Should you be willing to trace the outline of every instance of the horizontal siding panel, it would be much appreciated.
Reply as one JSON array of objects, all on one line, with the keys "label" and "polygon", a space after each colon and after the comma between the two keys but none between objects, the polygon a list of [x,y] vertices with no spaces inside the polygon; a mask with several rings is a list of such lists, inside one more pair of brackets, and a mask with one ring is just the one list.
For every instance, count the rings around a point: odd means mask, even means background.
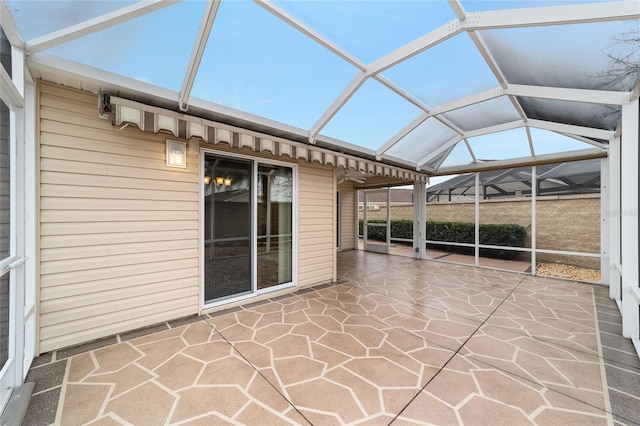
[{"label": "horizontal siding panel", "polygon": [[318,256],[313,252],[301,252],[299,255],[299,260],[304,261],[306,266],[314,264],[325,264],[323,265],[331,264],[333,256],[330,254],[323,256]]},{"label": "horizontal siding panel", "polygon": [[99,326],[104,323],[121,321],[130,312],[135,312],[139,314],[144,312],[151,313],[157,310],[170,309],[175,309],[193,303],[195,298],[191,295],[186,296],[188,297],[168,299],[162,303],[150,304],[145,304],[144,300],[139,300],[140,306],[130,309],[117,310],[97,316],[84,318],[82,321],[76,320],[73,310],[69,311],[63,311],[59,313],[59,320],[67,320],[63,322],[56,322],[51,326],[43,325],[52,322],[51,318],[51,314],[42,315],[41,321],[45,324],[41,324],[42,339],[46,339],[63,335],[91,329]]},{"label": "horizontal siding panel", "polygon": [[132,179],[123,177],[86,175],[80,176],[63,172],[53,171],[41,171],[41,181],[46,184],[73,185],[86,186],[100,188],[108,187],[111,188],[131,188],[147,190],[162,190],[180,192],[198,192],[199,188],[196,182],[180,182],[164,180],[164,181],[149,179]]},{"label": "horizontal siding panel", "polygon": [[42,197],[40,207],[44,210],[96,210],[109,211],[113,210],[128,211],[195,211],[198,207],[197,201],[188,202],[186,201],[161,201],[157,200],[105,199],[99,198],[99,193],[95,193],[93,198],[88,199],[84,198],[70,198],[48,197]]},{"label": "horizontal siding panel", "polygon": [[104,268],[95,270],[84,270],[52,274],[41,275],[41,288],[45,287],[71,284],[96,280],[101,280],[126,277],[130,275],[140,275],[162,271],[169,271],[179,269],[187,269],[193,267],[198,267],[199,263],[198,259],[194,258],[152,262],[139,265],[129,265],[117,267]]},{"label": "horizontal siding panel", "polygon": [[[131,293],[130,297],[122,297],[122,293],[114,292],[103,294],[101,299],[92,294],[85,298],[76,298],[82,305],[74,305],[58,303],[55,310],[45,304],[41,315],[41,326],[46,327],[66,323],[73,319],[80,324],[80,329],[87,328],[79,319],[90,321],[93,316],[107,316],[117,312],[136,309],[151,304],[161,304],[167,300],[174,300],[186,298],[197,298],[198,292],[193,280],[189,280],[187,287],[168,288],[163,291],[154,292],[147,289],[146,293],[135,297],[136,288],[130,288]],[[83,304],[89,300],[96,304]]]},{"label": "horizontal siding panel", "polygon": [[178,221],[198,220],[198,211],[170,211],[166,212],[162,211],[85,211],[63,210],[43,210],[41,213],[41,220],[43,223],[52,222],[84,222],[123,221],[152,221],[156,220],[167,221],[173,220]]},{"label": "horizontal siding panel", "polygon": [[62,149],[78,150],[88,152],[96,152],[105,154],[114,154],[125,155],[133,157],[156,159],[161,160],[165,158],[165,143],[160,143],[156,140],[152,141],[143,141],[136,139],[129,141],[121,138],[117,139],[117,143],[100,140],[93,140],[88,143],[86,138],[75,137],[70,135],[63,135],[48,133],[43,133],[41,139],[42,147],[54,147]]},{"label": "horizontal siding panel", "polygon": [[143,273],[138,275],[118,276],[114,278],[98,279],[70,284],[45,287],[41,290],[41,296],[43,300],[47,300],[70,297],[80,294],[85,294],[101,292],[107,289],[111,290],[138,286],[166,281],[193,278],[199,277],[199,270],[196,266],[182,269],[178,268],[174,269],[164,270],[160,268],[156,271]]},{"label": "horizontal siding panel", "polygon": [[[67,235],[62,239],[55,236],[45,236],[40,239],[40,249],[62,249],[71,248],[75,249],[79,248],[84,249],[92,246],[111,245],[111,247],[127,244],[141,244],[150,243],[157,244],[170,243],[182,240],[197,240],[200,235],[196,223],[193,229],[185,230],[177,230],[165,231],[161,233],[155,232],[142,232],[102,233]],[[96,232],[102,228],[95,226],[93,231]],[[172,225],[167,222],[167,229]],[[197,247],[197,241],[194,243]]]},{"label": "horizontal siding panel", "polygon": [[83,307],[101,304],[104,300],[119,301],[126,299],[132,299],[144,296],[156,297],[160,294],[169,291],[184,290],[185,288],[190,291],[197,290],[197,288],[194,284],[194,279],[197,283],[197,276],[156,282],[138,285],[133,285],[114,289],[106,288],[101,291],[93,291],[89,293],[81,293],[59,298],[53,298],[41,303],[40,311],[44,314]]},{"label": "horizontal siding panel", "polygon": [[42,82],[40,88],[41,98],[50,95],[56,96],[56,97],[73,101],[73,104],[77,104],[81,107],[83,103],[97,106],[97,97],[93,94],[76,90],[69,90],[61,86],[50,83]]},{"label": "horizontal siding panel", "polygon": [[70,173],[75,174],[96,175],[103,176],[105,175],[137,179],[137,178],[157,180],[161,181],[165,180],[183,182],[194,182],[197,178],[197,173],[194,171],[179,171],[176,169],[169,171],[165,169],[146,169],[106,164],[87,163],[76,161],[52,159],[45,158],[41,160],[41,170],[46,171]]},{"label": "horizontal siding panel", "polygon": [[299,275],[299,283],[300,287],[309,286],[322,283],[331,282],[333,278],[332,279],[332,275],[331,268],[326,268],[323,270],[306,272]]},{"label": "horizontal siding panel", "polygon": [[83,198],[90,199],[94,198],[103,199],[142,200],[184,201],[199,202],[199,193],[195,191],[191,192],[183,192],[156,190],[148,190],[125,188],[103,188],[97,189],[87,186],[62,185],[52,184],[42,184],[41,191],[47,194],[48,197]]},{"label": "horizontal siding panel", "polygon": [[107,174],[107,164],[99,164],[87,162],[83,162],[68,160],[60,160],[43,158],[40,163],[41,171],[53,171],[74,174],[96,175],[103,176]]},{"label": "horizontal siding panel", "polygon": [[197,306],[187,306],[182,302],[178,302],[179,307],[174,309],[166,309],[160,312],[156,310],[141,311],[136,313],[138,316],[130,316],[125,320],[113,323],[101,324],[92,329],[84,330],[71,334],[67,334],[56,337],[48,338],[42,338],[42,333],[41,331],[40,352],[42,353],[86,342],[95,339],[95,336],[107,336],[158,323],[195,314],[199,311]]},{"label": "horizontal siding panel", "polygon": [[90,258],[63,260],[43,262],[40,270],[42,275],[88,270],[93,270],[101,268],[105,268],[118,267],[130,265],[139,265],[153,262],[175,260],[194,258],[198,258],[200,252],[196,249],[186,250],[157,251],[149,253],[138,253],[123,255],[111,255],[95,258]]},{"label": "horizontal siding panel", "polygon": [[63,148],[52,146],[42,146],[40,150],[40,158],[74,161],[85,163],[107,164],[107,154],[100,152]]},{"label": "horizontal siding panel", "polygon": [[[97,120],[92,116],[74,111],[74,112],[55,109],[55,105],[67,105],[67,102],[60,102],[54,99],[49,107],[43,105],[40,111],[40,116],[41,120],[47,120],[55,122],[69,123],[70,122],[78,126],[83,126],[88,128],[101,129],[107,131],[112,130],[113,128],[110,120]],[[94,109],[95,114],[97,114],[97,104]]]},{"label": "horizontal siding panel", "polygon": [[[84,145],[77,146],[79,149],[83,149],[94,141],[111,143],[115,145],[133,146],[138,147],[140,153],[145,152],[147,145],[151,152],[164,152],[166,136],[161,134],[155,135],[149,133],[145,133],[134,129],[127,134],[123,132],[122,133],[111,130],[94,129],[80,126],[76,126],[72,123],[67,124],[58,122],[42,120],[40,124],[40,130],[43,134],[44,144],[48,144],[49,138],[53,135],[57,135],[60,137],[69,137],[84,141]],[[140,144],[134,144],[137,139]]]},{"label": "horizontal siding panel", "polygon": [[[158,238],[162,238],[163,233],[169,229],[173,231],[194,230],[198,229],[198,221],[194,220],[192,221],[139,221],[117,222],[106,222],[66,223],[45,223],[41,224],[41,238],[48,236],[52,237],[61,236],[76,235],[94,234],[97,230],[101,230],[110,237],[116,238],[120,238],[122,234],[139,231],[139,232],[152,233],[159,230]],[[46,239],[48,246],[65,245],[64,239],[58,238],[58,243],[53,243],[54,238]],[[150,237],[146,236],[146,240],[151,241]]]},{"label": "horizontal siding panel", "polygon": [[116,255],[143,253],[162,251],[179,250],[198,249],[198,240],[178,239],[180,240],[156,241],[154,242],[104,245],[92,245],[74,246],[63,248],[40,249],[40,257],[42,261],[51,261],[75,259],[87,258],[99,256]]}]

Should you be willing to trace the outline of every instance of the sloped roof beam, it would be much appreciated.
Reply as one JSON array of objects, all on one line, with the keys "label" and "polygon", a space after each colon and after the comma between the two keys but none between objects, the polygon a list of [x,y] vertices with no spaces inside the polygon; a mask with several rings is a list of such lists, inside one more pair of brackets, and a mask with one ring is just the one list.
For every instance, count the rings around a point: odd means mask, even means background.
[{"label": "sloped roof beam", "polygon": [[468,140],[468,138],[464,138],[464,141],[469,153],[470,154],[472,158],[472,162],[477,164],[478,162],[478,161],[472,148]]},{"label": "sloped roof beam", "polygon": [[577,135],[567,133],[557,132],[564,136],[592,145],[601,148],[605,149],[608,148],[608,144],[604,143],[601,143],[585,137]]},{"label": "sloped roof beam", "polygon": [[0,24],[11,45],[22,48],[24,43],[22,39],[19,31],[11,13],[8,5],[5,0],[0,0]]},{"label": "sloped roof beam", "polygon": [[534,157],[536,156],[531,133],[530,128],[529,126],[525,126],[526,133],[529,146],[532,157]]},{"label": "sloped roof beam", "polygon": [[350,54],[322,36],[286,12],[267,0],[253,0],[256,4],[294,28],[307,36],[324,47],[359,69],[360,71],[364,71],[366,69],[366,65]]},{"label": "sloped roof beam", "polygon": [[203,16],[194,45],[193,49],[185,75],[179,96],[179,109],[186,112],[188,108],[186,105],[190,95],[201,61],[219,6],[221,0],[208,0],[204,11]]},{"label": "sloped roof beam", "polygon": [[383,154],[387,151],[402,139],[414,130],[429,118],[431,114],[423,113],[415,118],[386,142],[378,149],[376,151],[376,158],[379,160]]},{"label": "sloped roof beam", "polygon": [[513,168],[536,165],[550,164],[562,162],[586,160],[587,159],[603,158],[607,156],[606,150],[596,149],[586,149],[577,151],[540,155],[535,158],[527,157],[516,158],[507,160],[501,160],[485,162],[474,165],[468,165],[449,167],[431,173],[435,176],[441,176],[455,174],[496,170],[500,170],[506,168]]},{"label": "sloped roof beam", "polygon": [[465,132],[463,136],[466,138],[476,137],[485,135],[514,129],[522,127],[525,125],[523,121],[519,120],[509,122],[487,127],[474,130],[473,131]]},{"label": "sloped roof beam", "polygon": [[49,34],[32,39],[25,43],[26,53],[29,54],[35,53],[82,37],[139,17],[177,3],[180,0],[153,0],[149,1],[141,1],[78,24],[67,27]]},{"label": "sloped roof beam", "polygon": [[623,92],[599,90],[578,89],[536,86],[509,84],[505,91],[506,94],[515,96],[576,102],[596,104],[613,105],[618,106],[629,103],[631,95],[629,92]]},{"label": "sloped roof beam", "polygon": [[22,108],[24,105],[24,98],[14,84],[12,79],[4,68],[5,67],[0,67],[0,92],[2,101],[9,107],[18,108]]},{"label": "sloped roof beam", "polygon": [[446,151],[446,154],[436,163],[434,168],[436,172],[441,166],[448,157],[451,153],[457,144],[452,146]]},{"label": "sloped roof beam", "polygon": [[456,136],[445,143],[420,160],[416,163],[418,170],[424,166],[424,165],[452,147],[454,147],[464,137],[460,136]]},{"label": "sloped roof beam", "polygon": [[371,63],[367,67],[367,76],[372,76],[377,74],[444,41],[462,32],[462,27],[459,20],[455,19],[416,39],[408,43],[403,46]]},{"label": "sloped roof beam", "polygon": [[[474,31],[469,31],[468,34],[479,52],[493,73],[502,88],[506,89],[508,85],[506,78],[503,74],[493,56],[480,35]],[[508,96],[509,100],[522,120],[526,122],[528,118],[519,101],[513,96]]]},{"label": "sloped roof beam", "polygon": [[321,130],[346,103],[364,83],[366,79],[364,72],[359,72],[338,97],[313,126],[309,131],[309,142],[314,144],[317,136]]},{"label": "sloped roof beam", "polygon": [[581,126],[565,124],[547,121],[531,119],[527,124],[531,127],[562,133],[568,133],[586,137],[587,138],[591,138],[603,140],[608,140],[613,139],[614,131],[583,127]]},{"label": "sloped roof beam", "polygon": [[[255,3],[294,28],[335,54],[361,71],[365,71],[368,66],[335,44],[325,38],[286,12],[267,0],[254,0]],[[375,75],[374,78],[383,85],[420,109],[426,112],[429,112],[429,107],[400,88],[381,75]],[[311,139],[315,139],[320,130],[327,123],[325,123],[318,129],[312,128],[310,132]],[[444,123],[453,129],[452,125]]]},{"label": "sloped roof beam", "polygon": [[582,3],[574,5],[566,5],[530,8],[499,10],[467,13],[467,17],[463,25],[464,29],[473,30],[514,28],[599,22],[626,20],[640,18],[640,9],[636,1],[616,1],[618,2],[595,3]]}]

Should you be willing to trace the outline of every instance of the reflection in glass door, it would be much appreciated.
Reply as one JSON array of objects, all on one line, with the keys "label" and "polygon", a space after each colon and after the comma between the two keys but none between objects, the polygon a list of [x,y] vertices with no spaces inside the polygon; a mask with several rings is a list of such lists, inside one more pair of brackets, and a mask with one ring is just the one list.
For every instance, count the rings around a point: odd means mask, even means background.
[{"label": "reflection in glass door", "polygon": [[288,167],[260,164],[258,173],[257,202],[257,288],[262,289],[272,287],[292,281],[292,226],[293,176],[292,169]]},{"label": "reflection in glass door", "polygon": [[252,207],[252,161],[224,158],[206,154],[205,159],[204,218],[204,291],[205,303],[252,292],[252,237]]}]

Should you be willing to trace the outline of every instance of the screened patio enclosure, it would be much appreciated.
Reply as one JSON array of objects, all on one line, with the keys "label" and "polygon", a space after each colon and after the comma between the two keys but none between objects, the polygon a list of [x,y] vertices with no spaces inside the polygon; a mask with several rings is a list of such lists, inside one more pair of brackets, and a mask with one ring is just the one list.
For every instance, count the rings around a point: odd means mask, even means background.
[{"label": "screened patio enclosure", "polygon": [[[638,187],[639,89],[638,81],[640,5],[636,0],[599,2],[566,0],[548,1],[309,1],[54,1],[0,0],[1,34],[2,166],[9,171],[3,175],[1,238],[9,243],[0,260],[0,277],[8,289],[8,333],[1,333],[7,346],[2,381],[4,390],[21,384],[34,355],[40,353],[37,329],[43,314],[38,300],[49,291],[41,286],[41,244],[41,218],[65,218],[58,200],[40,200],[41,191],[49,191],[51,174],[41,168],[56,154],[59,167],[83,167],[90,172],[111,153],[81,150],[93,134],[71,135],[69,127],[99,127],[109,142],[137,156],[138,177],[152,180],[159,175],[173,186],[168,169],[153,172],[142,154],[155,155],[164,166],[164,144],[155,152],[161,134],[185,146],[186,193],[202,195],[203,162],[194,165],[193,156],[205,156],[200,144],[226,144],[260,159],[270,155],[291,163],[305,161],[298,174],[305,187],[292,183],[292,223],[273,235],[294,235],[299,221],[297,205],[304,214],[307,201],[335,200],[341,175],[362,174],[365,180],[348,188],[378,186],[380,181],[414,182],[414,257],[425,258],[425,184],[430,177],[595,160],[601,164],[601,252],[603,280],[623,314],[623,334],[639,348],[640,319]],[[328,253],[309,275],[335,268],[335,253]],[[179,215],[152,208],[171,233]],[[42,154],[40,147],[44,132],[59,145]],[[284,261],[275,279],[277,283],[289,280],[289,263]],[[229,204],[222,193],[211,192],[210,206]],[[69,294],[51,305],[71,304],[76,296],[68,286]],[[201,199],[174,200],[195,209]],[[74,228],[62,225],[55,230],[60,237]],[[296,253],[296,240],[313,237],[300,231],[292,243]],[[253,159],[256,194],[259,160]],[[335,204],[328,203],[322,212],[334,215]],[[66,318],[59,327],[78,327]],[[253,195],[255,210],[261,207],[258,195]],[[112,203],[105,191],[101,206]],[[251,236],[261,232],[252,223]],[[142,142],[133,144],[132,131]],[[0,405],[9,397],[0,393]],[[291,266],[295,282],[296,261]]]}]

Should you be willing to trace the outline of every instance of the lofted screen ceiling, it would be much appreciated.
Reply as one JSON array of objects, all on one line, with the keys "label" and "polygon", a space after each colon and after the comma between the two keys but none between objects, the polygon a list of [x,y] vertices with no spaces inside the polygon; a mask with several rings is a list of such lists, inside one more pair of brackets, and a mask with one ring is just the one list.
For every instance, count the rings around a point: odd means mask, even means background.
[{"label": "lofted screen ceiling", "polygon": [[632,73],[621,79],[613,79],[611,57],[627,57],[637,63],[639,46],[619,41],[639,32],[640,2],[633,0],[601,3],[568,1],[435,1],[197,1],[169,2],[1,0],[12,15],[34,76],[71,86],[104,92],[183,112],[256,128],[265,132],[365,156],[431,174],[459,173],[485,165],[595,157],[602,154],[619,125],[622,105],[638,97],[638,75]]}]

